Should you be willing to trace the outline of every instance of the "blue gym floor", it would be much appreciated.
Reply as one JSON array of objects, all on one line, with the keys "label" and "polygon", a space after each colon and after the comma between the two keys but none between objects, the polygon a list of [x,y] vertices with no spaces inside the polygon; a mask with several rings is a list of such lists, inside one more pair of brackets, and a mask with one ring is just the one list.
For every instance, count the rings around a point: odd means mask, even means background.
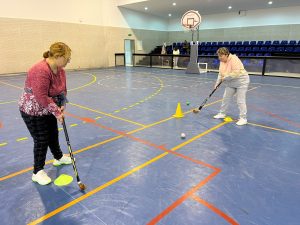
[{"label": "blue gym floor", "polygon": [[[146,224],[175,225],[217,225],[230,224],[253,225],[300,225],[300,79],[291,78],[252,76],[247,99],[249,125],[238,127],[234,122],[225,122],[211,117],[218,112],[224,90],[223,86],[212,96],[199,114],[193,114],[192,109],[198,107],[212,90],[216,77],[215,73],[193,75],[181,70],[153,69],[149,68],[121,68],[68,72],[67,78],[69,103],[67,107],[66,122],[80,177],[87,188],[85,192],[80,192],[75,178],[68,186],[59,187],[53,184],[41,186],[31,181],[33,157],[33,142],[18,111],[17,101],[22,91],[25,75],[14,75],[0,76],[0,195],[1,201],[0,216],[2,225],[37,224],[58,225],[141,225]],[[74,175],[72,166],[53,167],[51,163],[52,158],[49,152],[45,170],[53,180],[61,174]],[[234,102],[229,109],[228,115],[236,120],[238,116],[237,106]],[[172,117],[179,102],[185,115],[180,119]],[[68,152],[64,135],[60,128],[60,142],[64,153]],[[93,118],[96,122],[86,122],[86,118]],[[186,138],[181,140],[180,133],[186,133]]]}]

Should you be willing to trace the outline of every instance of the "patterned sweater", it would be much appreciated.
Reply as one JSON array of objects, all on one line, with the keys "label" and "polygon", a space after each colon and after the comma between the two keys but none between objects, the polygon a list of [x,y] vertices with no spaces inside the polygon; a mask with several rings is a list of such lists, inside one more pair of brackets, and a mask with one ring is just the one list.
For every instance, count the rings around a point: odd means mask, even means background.
[{"label": "patterned sweater", "polygon": [[58,70],[57,74],[54,74],[45,59],[36,64],[31,68],[29,70],[26,77],[24,91],[20,98],[18,105],[20,110],[21,111],[29,115],[35,116],[39,116],[52,114],[58,117],[61,113],[61,109],[57,106],[56,97],[61,94],[66,95],[66,77],[65,72],[62,68]]}]

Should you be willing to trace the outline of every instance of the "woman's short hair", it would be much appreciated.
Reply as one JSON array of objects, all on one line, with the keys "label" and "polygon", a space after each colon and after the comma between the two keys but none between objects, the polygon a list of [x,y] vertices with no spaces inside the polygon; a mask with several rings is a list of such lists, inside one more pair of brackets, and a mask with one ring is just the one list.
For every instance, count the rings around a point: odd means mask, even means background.
[{"label": "woman's short hair", "polygon": [[46,58],[51,57],[55,57],[55,58],[63,56],[67,58],[69,58],[71,55],[71,50],[69,46],[62,42],[55,42],[50,46],[50,50],[44,52],[43,57]]},{"label": "woman's short hair", "polygon": [[228,55],[231,53],[229,51],[226,47],[222,47],[218,49],[217,52],[218,55]]}]

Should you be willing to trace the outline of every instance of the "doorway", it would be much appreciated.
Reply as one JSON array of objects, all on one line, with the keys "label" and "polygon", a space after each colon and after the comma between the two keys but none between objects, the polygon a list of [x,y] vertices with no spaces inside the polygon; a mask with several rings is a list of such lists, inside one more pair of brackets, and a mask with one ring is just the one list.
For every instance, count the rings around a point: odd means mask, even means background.
[{"label": "doorway", "polygon": [[124,41],[125,58],[125,66],[133,66],[133,57],[132,55],[135,51],[135,42],[134,40],[126,39]]}]

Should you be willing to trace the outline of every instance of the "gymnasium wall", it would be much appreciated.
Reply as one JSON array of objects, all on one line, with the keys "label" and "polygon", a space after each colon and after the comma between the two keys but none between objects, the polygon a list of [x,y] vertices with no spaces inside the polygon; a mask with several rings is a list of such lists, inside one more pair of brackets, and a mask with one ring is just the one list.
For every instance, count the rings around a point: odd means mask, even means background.
[{"label": "gymnasium wall", "polygon": [[167,32],[136,29],[114,27],[67,23],[35,20],[0,18],[0,59],[1,65],[0,70],[0,74],[11,73],[15,73],[27,71],[30,66],[42,58],[43,52],[47,51],[50,44],[56,41],[62,41],[68,44],[72,50],[72,60],[66,69],[76,69],[114,66],[115,62],[114,54],[118,52],[124,52],[124,39],[143,40],[143,49],[135,52],[140,53],[148,52],[157,45],[161,45],[168,37]]},{"label": "gymnasium wall", "polygon": [[[300,7],[283,7],[281,8],[276,8],[260,10],[253,10],[237,12],[223,14],[207,15],[202,15],[202,22],[199,31],[199,41],[220,41],[241,40],[239,41],[248,40],[292,40],[290,39],[300,40]],[[185,40],[191,40],[192,36],[191,33],[184,32],[180,24],[180,19],[174,19],[169,21],[169,42],[175,42]],[[197,33],[195,33],[194,40],[197,38]],[[199,11],[200,15],[201,11]]]},{"label": "gymnasium wall", "polygon": [[64,0],[66,1],[53,0],[48,2],[37,0],[26,0],[26,4],[23,0],[10,0],[1,5],[0,12],[0,59],[1,65],[0,70],[0,74],[24,72],[33,64],[37,61],[41,59],[44,51],[48,50],[50,44],[56,41],[62,41],[68,44],[73,51],[71,63],[68,65],[67,69],[89,68],[114,66],[115,61],[114,54],[117,52],[124,52],[124,39],[142,40],[142,48],[136,48],[136,53],[147,53],[157,45],[161,45],[168,37],[168,33],[160,30],[166,30],[168,25],[167,21],[141,13],[117,8],[115,0],[89,0],[88,3],[77,0]]},{"label": "gymnasium wall", "polygon": [[[165,42],[169,43],[186,40],[191,40],[191,34],[183,32],[180,23],[180,19],[168,20],[117,7],[117,0],[90,0],[84,3],[80,0],[66,0],[62,1],[56,0],[49,1],[31,0],[10,0],[1,3],[0,14],[0,60],[1,64],[0,74],[24,72],[34,63],[42,57],[42,53],[47,50],[50,44],[56,41],[64,41],[73,49],[72,60],[67,69],[89,68],[114,66],[114,54],[124,52],[124,39],[131,39],[136,40],[136,53],[147,53],[155,47]],[[283,8],[264,10],[247,11],[245,16],[238,16],[237,12],[233,13],[204,16],[199,33],[200,41],[252,40],[296,39],[300,41],[300,19],[298,14],[300,7]],[[137,40],[142,41],[142,49],[137,48]]]}]

